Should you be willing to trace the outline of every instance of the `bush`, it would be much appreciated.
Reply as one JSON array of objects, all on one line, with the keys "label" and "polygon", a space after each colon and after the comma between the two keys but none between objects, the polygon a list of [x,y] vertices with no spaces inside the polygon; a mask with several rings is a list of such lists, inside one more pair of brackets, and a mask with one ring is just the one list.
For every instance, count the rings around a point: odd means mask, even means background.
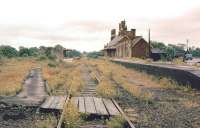
[{"label": "bush", "polygon": [[1,55],[9,58],[18,56],[18,51],[14,48],[10,46],[0,46],[0,53]]},{"label": "bush", "polygon": [[42,56],[39,56],[37,60],[40,61],[46,60],[48,58],[44,55],[40,55]]},{"label": "bush", "polygon": [[110,118],[112,119],[106,122],[109,128],[126,128],[126,122],[124,118],[120,116],[115,116],[117,117]]},{"label": "bush", "polygon": [[95,58],[95,59],[101,56],[103,56],[103,53],[101,52],[91,52],[87,54],[87,57],[91,58]]},{"label": "bush", "polygon": [[81,53],[80,52],[76,50],[71,50],[73,51],[66,51],[64,54],[65,57],[70,57],[68,58],[76,57],[80,57],[81,55]]},{"label": "bush", "polygon": [[48,63],[48,66],[51,67],[56,67],[58,65],[54,63]]},{"label": "bush", "polygon": [[20,47],[19,50],[19,56],[21,57],[25,57],[29,56],[29,49],[28,48]]},{"label": "bush", "polygon": [[57,59],[56,55],[50,54],[51,55],[47,55],[48,59],[52,60],[56,60]]}]

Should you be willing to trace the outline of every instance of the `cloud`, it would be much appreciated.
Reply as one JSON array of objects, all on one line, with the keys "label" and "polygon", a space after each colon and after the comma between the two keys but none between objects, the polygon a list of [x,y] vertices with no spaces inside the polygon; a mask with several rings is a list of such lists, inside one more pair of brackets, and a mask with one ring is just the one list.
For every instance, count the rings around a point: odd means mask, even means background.
[{"label": "cloud", "polygon": [[200,8],[196,8],[186,13],[185,14],[175,18],[171,19],[163,19],[152,23],[152,27],[151,25],[152,31],[152,37],[156,40],[168,41],[168,43],[178,43],[187,41],[185,40],[190,38],[192,46],[193,45],[200,46],[200,36],[199,38],[200,32]]},{"label": "cloud", "polygon": [[[43,27],[28,25],[11,25],[7,26],[3,25],[0,25],[0,36],[1,34],[0,40],[3,41],[7,40],[7,41],[16,39],[17,40],[19,38],[27,38],[36,40],[40,40],[52,42],[59,42],[78,41],[93,41],[98,40],[102,38],[102,34],[98,34],[106,31],[105,25],[94,22],[85,22],[78,21],[80,22],[71,22],[60,26],[56,28],[47,28]],[[89,31],[89,35],[88,33]]]},{"label": "cloud", "polygon": [[106,30],[110,30],[112,28],[113,24],[109,22],[99,21],[95,21],[87,20],[89,21],[84,21],[78,20],[80,21],[74,21],[66,22],[63,26],[66,28],[70,28],[79,29],[81,31],[90,32],[88,33],[93,32],[105,32]]}]

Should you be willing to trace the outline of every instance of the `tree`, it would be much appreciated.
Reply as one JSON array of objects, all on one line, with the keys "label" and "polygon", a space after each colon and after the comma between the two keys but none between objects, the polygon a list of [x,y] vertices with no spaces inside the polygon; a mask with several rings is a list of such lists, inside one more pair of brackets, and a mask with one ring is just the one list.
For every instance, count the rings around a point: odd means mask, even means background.
[{"label": "tree", "polygon": [[167,49],[167,47],[164,43],[156,41],[151,41],[151,45],[153,48],[166,49]]},{"label": "tree", "polygon": [[167,54],[166,59],[168,60],[172,60],[175,56],[175,52],[173,48],[170,47],[166,47],[168,48],[164,51],[166,51],[166,56]]},{"label": "tree", "polygon": [[30,49],[29,47],[29,52],[30,56],[38,56],[39,54],[39,49],[35,47],[31,47]]},{"label": "tree", "polygon": [[0,52],[2,55],[3,56],[8,57],[9,58],[18,56],[18,51],[14,48],[10,46],[5,45],[1,45],[3,46],[0,46]]},{"label": "tree", "polygon": [[66,51],[64,54],[65,57],[70,57],[68,58],[75,57],[80,57],[81,55],[81,53],[79,51],[75,50],[69,50],[71,51]]},{"label": "tree", "polygon": [[24,47],[20,47],[19,50],[19,56],[21,57],[25,57],[30,56],[29,49]]},{"label": "tree", "polygon": [[98,58],[99,56],[103,56],[103,53],[99,51],[100,52],[93,51],[95,52],[91,52],[87,54],[87,57],[94,58]]},{"label": "tree", "polygon": [[197,49],[191,50],[192,55],[195,57],[200,57],[200,48],[195,48]]}]

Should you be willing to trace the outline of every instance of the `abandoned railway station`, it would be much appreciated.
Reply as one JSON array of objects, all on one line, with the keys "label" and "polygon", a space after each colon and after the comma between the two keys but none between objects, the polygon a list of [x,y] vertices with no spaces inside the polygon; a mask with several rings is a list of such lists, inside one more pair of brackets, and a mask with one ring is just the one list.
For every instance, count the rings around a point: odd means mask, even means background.
[{"label": "abandoned railway station", "polygon": [[136,36],[136,29],[127,30],[126,21],[124,20],[119,23],[119,30],[117,36],[116,33],[116,29],[112,29],[111,32],[111,38],[110,42],[105,45],[104,48],[104,55],[110,57],[136,57],[145,58],[149,57],[149,44],[147,41],[146,42],[142,36]]}]

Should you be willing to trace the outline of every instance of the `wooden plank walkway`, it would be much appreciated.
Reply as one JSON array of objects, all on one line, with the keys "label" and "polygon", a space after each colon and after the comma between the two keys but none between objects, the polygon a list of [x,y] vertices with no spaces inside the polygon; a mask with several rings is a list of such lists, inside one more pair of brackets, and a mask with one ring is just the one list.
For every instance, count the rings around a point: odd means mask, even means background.
[{"label": "wooden plank walkway", "polygon": [[87,113],[101,115],[107,115],[109,116],[120,115],[120,112],[119,111],[111,99],[107,99],[94,97],[72,97],[72,101],[75,105],[76,106],[78,107],[79,112],[83,113]]},{"label": "wooden plank walkway", "polygon": [[[78,108],[79,112],[84,113],[92,114],[103,115],[113,116],[116,115],[120,115],[120,113],[118,109],[113,101],[114,100],[101,98],[93,97],[72,97],[71,100],[74,105]],[[63,109],[64,103],[67,97],[65,96],[49,96],[45,101],[40,107],[42,109],[62,110]]]},{"label": "wooden plank walkway", "polygon": [[17,105],[30,106],[39,106],[48,95],[47,94],[45,90],[45,87],[44,82],[42,78],[41,69],[39,68],[35,68],[31,70],[30,70],[26,77],[22,83],[23,84],[23,88],[21,92],[15,96],[11,97],[7,97],[0,99],[1,102],[5,102],[4,103],[13,105],[13,104]]},{"label": "wooden plank walkway", "polygon": [[50,97],[46,98],[45,102],[40,106],[40,108],[45,109],[51,109],[62,110],[64,105],[65,99],[66,101],[66,96],[48,96]]}]

